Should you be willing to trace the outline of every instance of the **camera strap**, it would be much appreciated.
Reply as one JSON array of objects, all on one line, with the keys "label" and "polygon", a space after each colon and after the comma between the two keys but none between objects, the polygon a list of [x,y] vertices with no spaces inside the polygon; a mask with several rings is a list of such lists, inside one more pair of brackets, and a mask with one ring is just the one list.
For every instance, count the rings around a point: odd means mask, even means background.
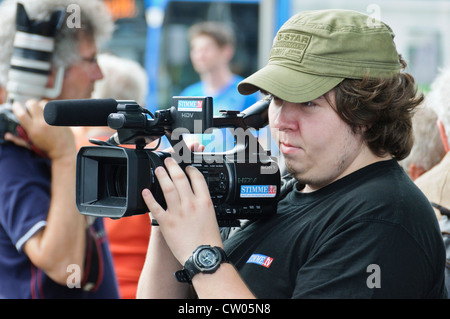
[{"label": "camera strap", "polygon": [[38,156],[42,158],[48,158],[46,154],[35,146],[32,142],[23,128],[19,125],[16,126],[17,136],[21,138],[27,142],[33,152]]},{"label": "camera strap", "polygon": [[292,191],[292,190],[294,186],[297,181],[295,178],[289,175],[285,175],[282,179],[288,179],[281,188],[279,198],[278,196],[277,202],[278,202],[286,197],[289,192]]},{"label": "camera strap", "polygon": [[440,211],[441,214],[449,217],[450,215],[450,209],[448,209],[438,204],[431,202],[431,205]]},{"label": "camera strap", "polygon": [[84,276],[82,282],[83,290],[88,291],[93,291],[97,290],[101,283],[103,278],[103,258],[100,239],[92,223],[87,218],[88,224],[86,231],[86,251],[85,255]]}]

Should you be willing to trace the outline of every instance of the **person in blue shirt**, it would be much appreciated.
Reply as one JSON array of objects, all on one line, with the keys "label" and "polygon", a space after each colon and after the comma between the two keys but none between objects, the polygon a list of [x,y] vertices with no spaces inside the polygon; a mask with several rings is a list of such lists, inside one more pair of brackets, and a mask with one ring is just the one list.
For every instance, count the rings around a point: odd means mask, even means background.
[{"label": "person in blue shirt", "polygon": [[[14,102],[13,111],[29,140],[7,133],[3,136],[8,142],[0,144],[0,298],[25,299],[60,298],[119,298],[118,288],[102,219],[83,216],[77,210],[75,198],[77,148],[71,128],[46,125],[43,115],[45,100],[39,101],[29,99],[22,103]],[[113,33],[113,22],[103,2],[99,0],[27,0],[21,0],[29,18],[34,21],[47,18],[56,10],[62,8],[80,10],[80,28],[75,28],[64,22],[55,40],[51,63],[52,70],[59,66],[64,67],[64,75],[57,100],[90,98],[95,82],[103,77],[96,59],[98,42]],[[8,68],[13,49],[13,38],[19,31],[15,32],[16,0],[2,2],[0,9],[0,45],[2,49],[0,57],[0,70]],[[52,88],[56,73],[52,71],[48,75],[47,84]],[[0,72],[0,86],[7,87],[5,72]],[[25,60],[18,61],[29,67],[38,65]],[[26,80],[26,76],[22,76],[22,81]]]},{"label": "person in blue shirt", "polygon": [[[241,95],[237,90],[238,83],[244,78],[232,72],[230,63],[235,53],[235,35],[231,27],[227,24],[215,21],[207,21],[192,25],[189,30],[190,54],[191,61],[194,69],[200,76],[200,81],[190,85],[181,92],[180,96],[211,96],[213,99],[213,115],[216,117],[221,115],[220,110],[229,110],[242,111],[256,102],[261,98],[258,93],[250,95]],[[220,151],[232,148],[234,141],[233,137],[228,130],[220,130],[214,132],[214,137],[204,137],[202,143],[207,147],[214,151]],[[220,138],[219,134],[226,135],[226,141]],[[212,146],[209,141],[217,142]],[[221,144],[226,143],[225,147]]]}]

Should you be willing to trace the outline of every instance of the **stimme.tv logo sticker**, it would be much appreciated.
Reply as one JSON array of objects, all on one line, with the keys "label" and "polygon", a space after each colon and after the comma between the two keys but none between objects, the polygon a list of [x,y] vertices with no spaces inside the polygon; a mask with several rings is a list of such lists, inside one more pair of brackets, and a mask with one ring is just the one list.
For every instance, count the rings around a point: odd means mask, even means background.
[{"label": "stimme.tv logo sticker", "polygon": [[201,112],[202,112],[202,101],[200,100],[179,100],[178,103],[178,111]]},{"label": "stimme.tv logo sticker", "polygon": [[259,254],[252,254],[246,263],[251,263],[256,264],[262,266],[266,268],[269,268],[273,261],[273,258],[265,255]]},{"label": "stimme.tv logo sticker", "polygon": [[277,190],[277,186],[275,185],[241,185],[240,193],[240,197],[243,198],[272,198],[276,196]]}]

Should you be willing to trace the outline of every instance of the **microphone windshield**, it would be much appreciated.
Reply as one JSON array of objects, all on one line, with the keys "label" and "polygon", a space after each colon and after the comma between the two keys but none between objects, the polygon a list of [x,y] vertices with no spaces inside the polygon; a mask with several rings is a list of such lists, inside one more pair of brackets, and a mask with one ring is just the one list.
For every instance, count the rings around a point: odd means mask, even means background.
[{"label": "microphone windshield", "polygon": [[47,103],[44,109],[44,119],[49,125],[60,126],[108,126],[107,120],[109,114],[117,112],[117,108],[118,102],[114,99],[108,98],[110,99],[86,99],[64,100],[54,100]]}]

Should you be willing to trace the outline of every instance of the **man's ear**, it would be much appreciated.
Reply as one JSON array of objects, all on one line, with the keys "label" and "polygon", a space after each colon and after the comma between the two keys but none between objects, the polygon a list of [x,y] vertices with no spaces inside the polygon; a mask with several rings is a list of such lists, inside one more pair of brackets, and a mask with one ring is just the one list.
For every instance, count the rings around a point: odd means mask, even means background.
[{"label": "man's ear", "polygon": [[233,58],[235,53],[235,50],[233,46],[229,45],[224,45],[226,46],[222,47],[222,53],[224,57],[228,64]]},{"label": "man's ear", "polygon": [[6,88],[2,86],[0,86],[0,104],[2,104],[6,102],[7,96]]},{"label": "man's ear", "polygon": [[46,84],[46,88],[51,88],[53,87],[55,82],[56,72],[55,68],[52,67],[48,76],[47,82]]},{"label": "man's ear", "polygon": [[437,120],[437,123],[440,134],[441,140],[444,146],[445,151],[448,152],[450,151],[450,147],[448,139],[446,133],[445,128],[441,120]]},{"label": "man's ear", "polygon": [[65,75],[65,70],[63,67],[55,68],[53,67],[50,72],[47,79],[45,97],[54,99],[54,98],[58,97],[61,93],[62,88]]}]

